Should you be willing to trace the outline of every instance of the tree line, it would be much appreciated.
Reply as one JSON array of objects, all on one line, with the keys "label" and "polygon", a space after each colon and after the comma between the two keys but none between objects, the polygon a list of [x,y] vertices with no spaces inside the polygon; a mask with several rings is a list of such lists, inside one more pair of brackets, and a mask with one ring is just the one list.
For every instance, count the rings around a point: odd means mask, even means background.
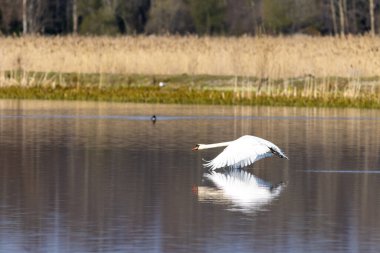
[{"label": "tree line", "polygon": [[79,34],[102,35],[133,34],[187,34],[210,35],[232,35],[287,34],[302,33],[315,35],[374,34],[378,33],[380,22],[380,0],[0,0],[0,34]]}]

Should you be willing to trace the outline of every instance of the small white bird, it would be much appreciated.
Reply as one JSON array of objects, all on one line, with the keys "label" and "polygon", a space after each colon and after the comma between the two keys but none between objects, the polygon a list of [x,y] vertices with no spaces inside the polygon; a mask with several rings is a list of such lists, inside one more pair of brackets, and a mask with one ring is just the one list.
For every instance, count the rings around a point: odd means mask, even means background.
[{"label": "small white bird", "polygon": [[212,171],[213,170],[229,166],[233,168],[240,168],[248,166],[261,159],[275,155],[281,158],[289,159],[289,158],[274,144],[264,139],[255,136],[245,135],[233,141],[211,144],[197,144],[192,150],[194,151],[213,148],[227,146],[219,155],[212,160],[204,164],[205,167],[209,167]]}]

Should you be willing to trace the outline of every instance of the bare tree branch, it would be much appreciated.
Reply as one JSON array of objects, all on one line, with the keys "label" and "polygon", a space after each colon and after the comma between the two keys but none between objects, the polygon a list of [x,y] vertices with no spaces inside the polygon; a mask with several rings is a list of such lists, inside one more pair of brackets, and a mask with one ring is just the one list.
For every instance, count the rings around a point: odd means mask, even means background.
[{"label": "bare tree branch", "polygon": [[375,36],[375,26],[374,9],[374,0],[369,0],[369,4],[370,20],[370,32],[371,36]]},{"label": "bare tree branch", "polygon": [[28,31],[27,26],[27,0],[22,0],[22,19],[23,29],[23,33],[24,35],[27,34]]},{"label": "bare tree branch", "polygon": [[73,34],[77,34],[78,30],[78,22],[77,5],[77,0],[72,0],[72,11],[73,27]]},{"label": "bare tree branch", "polygon": [[339,0],[339,9],[340,25],[340,35],[343,36],[344,36],[345,32],[345,20],[344,9],[344,5],[343,0]]},{"label": "bare tree branch", "polygon": [[335,5],[334,0],[330,0],[330,4],[331,14],[333,26],[333,33],[336,34],[338,29],[337,30],[336,14]]}]

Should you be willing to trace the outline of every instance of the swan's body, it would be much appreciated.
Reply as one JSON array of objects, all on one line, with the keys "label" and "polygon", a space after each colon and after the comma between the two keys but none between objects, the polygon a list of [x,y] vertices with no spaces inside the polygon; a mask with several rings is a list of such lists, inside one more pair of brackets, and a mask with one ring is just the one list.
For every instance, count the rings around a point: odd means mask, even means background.
[{"label": "swan's body", "polygon": [[233,141],[211,144],[197,144],[193,149],[194,151],[219,147],[226,147],[219,155],[212,160],[204,164],[205,167],[208,167],[212,170],[225,167],[240,168],[248,166],[261,159],[275,155],[281,158],[288,158],[276,145],[264,139],[254,136],[245,135]]}]

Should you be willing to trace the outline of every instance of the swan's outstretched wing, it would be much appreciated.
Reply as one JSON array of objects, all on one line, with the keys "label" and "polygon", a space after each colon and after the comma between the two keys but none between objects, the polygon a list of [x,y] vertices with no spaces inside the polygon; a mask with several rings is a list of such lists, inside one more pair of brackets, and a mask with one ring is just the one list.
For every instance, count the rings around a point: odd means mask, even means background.
[{"label": "swan's outstretched wing", "polygon": [[269,157],[273,155],[273,147],[269,146],[268,148],[268,143],[271,144],[279,150],[275,145],[263,139],[257,137],[249,136],[242,136],[242,137],[234,141],[221,152],[217,157],[210,161],[204,164],[205,167],[208,167],[212,170],[229,166],[233,168],[239,168],[248,166],[257,161],[266,157]]}]

